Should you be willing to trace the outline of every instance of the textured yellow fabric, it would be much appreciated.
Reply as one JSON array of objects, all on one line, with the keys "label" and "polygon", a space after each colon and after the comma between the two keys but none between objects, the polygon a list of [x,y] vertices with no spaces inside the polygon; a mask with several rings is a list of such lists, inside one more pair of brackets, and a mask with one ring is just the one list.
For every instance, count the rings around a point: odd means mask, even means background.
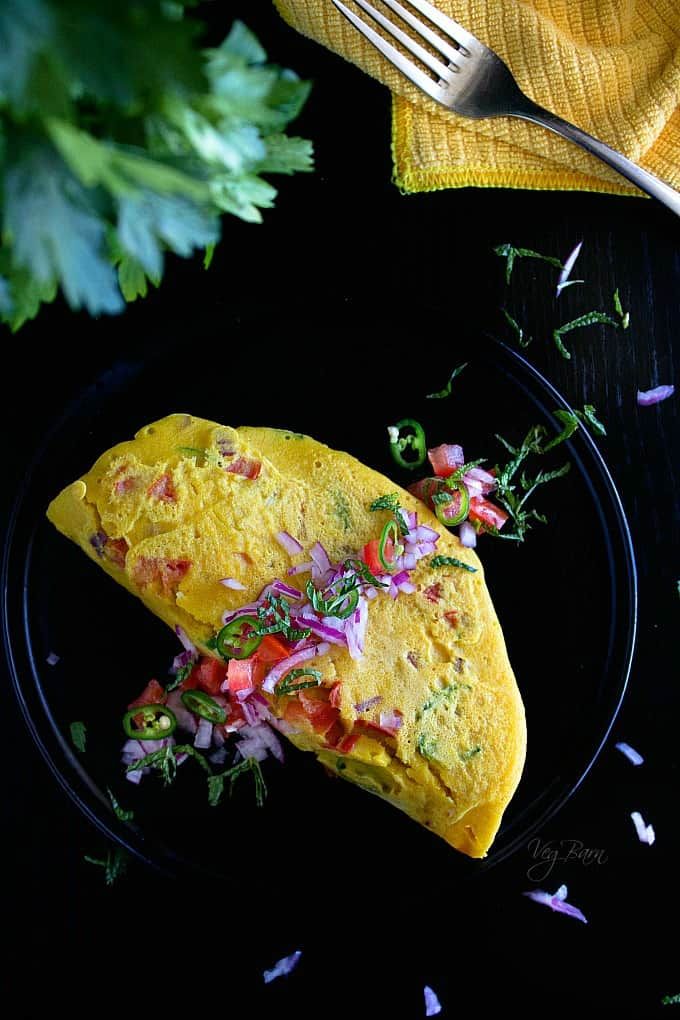
[{"label": "textured yellow fabric", "polygon": [[[507,61],[523,91],[539,103],[604,141],[676,187],[680,187],[680,0],[436,0],[436,4]],[[295,28],[342,55],[387,85],[393,93],[392,141],[396,184],[409,192],[470,185],[587,190],[623,194],[640,194],[636,189],[594,157],[540,127],[513,118],[473,121],[446,111],[423,94],[388,63],[327,0],[275,0],[280,13]],[[347,97],[350,104],[362,101],[359,93]]]}]

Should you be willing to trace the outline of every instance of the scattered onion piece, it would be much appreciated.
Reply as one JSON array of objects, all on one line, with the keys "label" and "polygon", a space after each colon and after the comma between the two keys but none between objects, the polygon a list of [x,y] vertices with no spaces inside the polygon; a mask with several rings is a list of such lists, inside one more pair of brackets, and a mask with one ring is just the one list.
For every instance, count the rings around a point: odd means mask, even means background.
[{"label": "scattered onion piece", "polygon": [[389,731],[394,734],[403,726],[403,714],[397,710],[393,710],[388,712],[380,712],[379,725],[384,729]]},{"label": "scattered onion piece", "polygon": [[51,666],[55,665],[60,661],[60,657],[55,653],[51,651],[48,655],[46,659],[47,663]]},{"label": "scattered onion piece", "polygon": [[555,296],[559,297],[562,291],[566,286],[572,270],[581,250],[583,242],[581,241],[576,246],[567,258],[559,277]]},{"label": "scattered onion piece", "polygon": [[236,590],[246,590],[245,586],[241,582],[236,579],[232,577],[221,578],[219,583],[225,587],[229,589]]},{"label": "scattered onion piece", "polygon": [[431,987],[426,985],[424,988],[425,1014],[426,1017],[430,1017],[438,1014],[442,1011],[442,1007],[437,995]]},{"label": "scattered onion piece", "polygon": [[212,743],[213,725],[209,720],[203,718],[199,718],[197,731],[194,741],[194,747],[201,749],[209,749]]},{"label": "scattered onion piece", "polygon": [[275,536],[280,545],[292,556],[303,552],[303,546],[286,531],[279,531]]},{"label": "scattered onion piece", "polygon": [[303,953],[299,950],[277,961],[272,968],[263,972],[264,983],[267,984],[279,977],[289,975],[296,967]]},{"label": "scattered onion piece", "polygon": [[198,651],[195,645],[190,639],[182,627],[176,624],[175,628],[175,632],[185,650],[189,652],[193,655],[198,655]]},{"label": "scattered onion piece", "polygon": [[367,711],[382,702],[382,696],[376,695],[361,702],[354,705],[355,710],[359,713]]},{"label": "scattered onion piece", "polygon": [[660,385],[648,391],[638,391],[637,396],[637,402],[639,406],[650,406],[660,402],[674,395],[674,385]]},{"label": "scattered onion piece", "polygon": [[460,541],[463,546],[467,548],[475,548],[477,543],[477,533],[473,525],[469,521],[465,521],[460,524],[458,535]]},{"label": "scattered onion piece", "polygon": [[631,818],[635,826],[636,832],[640,842],[644,843],[651,846],[655,841],[655,833],[651,823],[646,826],[640,813],[636,811],[631,813]]},{"label": "scattered onion piece", "polygon": [[633,748],[628,744],[624,742],[618,742],[615,746],[633,765],[638,766],[644,763],[644,757],[641,755]]},{"label": "scattered onion piece", "polygon": [[525,892],[522,894],[535,901],[548,906],[554,911],[564,913],[581,921],[584,923],[588,923],[586,918],[580,910],[566,902],[567,892],[567,886],[561,885],[554,895],[542,890],[534,890]]}]

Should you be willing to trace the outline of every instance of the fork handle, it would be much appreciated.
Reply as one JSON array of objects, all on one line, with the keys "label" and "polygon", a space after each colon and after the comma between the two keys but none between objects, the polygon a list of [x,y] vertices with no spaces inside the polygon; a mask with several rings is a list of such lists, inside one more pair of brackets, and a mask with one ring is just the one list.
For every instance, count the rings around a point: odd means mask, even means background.
[{"label": "fork handle", "polygon": [[660,201],[680,217],[680,193],[654,175],[637,165],[617,151],[569,122],[536,104],[526,97],[526,101],[510,114],[540,125],[574,142],[609,165],[643,191]]}]

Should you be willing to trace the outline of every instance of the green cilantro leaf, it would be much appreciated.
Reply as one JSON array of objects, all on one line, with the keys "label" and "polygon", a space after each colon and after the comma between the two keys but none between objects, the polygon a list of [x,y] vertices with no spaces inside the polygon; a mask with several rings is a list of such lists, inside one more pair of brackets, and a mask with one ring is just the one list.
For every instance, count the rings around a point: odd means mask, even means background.
[{"label": "green cilantro leaf", "polygon": [[510,283],[515,260],[519,257],[535,259],[545,262],[557,268],[562,269],[563,265],[559,260],[553,257],[543,255],[530,249],[522,248],[518,248],[509,244],[504,244],[493,248],[494,253],[506,259],[506,284]]},{"label": "green cilantro leaf", "polygon": [[457,567],[469,572],[477,572],[477,568],[470,565],[454,557],[441,555],[437,555],[430,560],[430,565],[434,568],[446,566],[452,566]]},{"label": "green cilantro leaf", "polygon": [[618,288],[614,291],[613,301],[615,310],[621,320],[621,327],[625,330],[629,327],[630,321],[630,315],[628,312],[624,312],[622,305]]},{"label": "green cilantro leaf", "polygon": [[532,341],[532,338],[527,335],[526,338],[522,328],[506,309],[501,309],[506,320],[513,330],[520,346],[524,348],[528,347]]},{"label": "green cilantro leaf", "polygon": [[70,731],[71,739],[73,744],[79,752],[84,753],[86,750],[86,742],[87,736],[85,723],[81,721],[75,721],[70,724]]},{"label": "green cilantro leaf", "polygon": [[107,792],[115,814],[118,819],[125,822],[130,821],[134,818],[134,811],[130,810],[126,810],[122,808],[112,791],[107,787]]},{"label": "green cilantro leaf", "polygon": [[451,393],[452,382],[457,378],[467,366],[468,363],[464,363],[454,368],[445,387],[441,390],[427,395],[425,399],[442,399],[448,397]]},{"label": "green cilantro leaf", "polygon": [[610,316],[605,313],[596,311],[585,314],[572,321],[561,326],[553,331],[553,338],[558,350],[565,359],[570,359],[571,355],[563,343],[562,337],[569,332],[575,329],[597,324],[609,325],[618,328],[618,324]]},{"label": "green cilantro leaf", "polygon": [[379,497],[370,504],[369,511],[388,510],[395,512],[400,509],[400,503],[398,495],[396,492]]},{"label": "green cilantro leaf", "polygon": [[224,783],[229,780],[229,797],[233,792],[234,784],[238,778],[248,772],[252,773],[254,781],[256,802],[258,807],[263,806],[267,791],[260,764],[255,758],[250,757],[221,773],[210,776],[208,780],[209,796],[209,805],[214,806],[218,805],[224,793]]},{"label": "green cilantro leaf", "polygon": [[127,870],[129,862],[129,854],[124,849],[116,847],[116,848],[109,849],[105,858],[96,858],[89,855],[84,855],[84,860],[94,865],[104,869],[105,882],[109,886],[113,885],[116,880],[124,874]]}]

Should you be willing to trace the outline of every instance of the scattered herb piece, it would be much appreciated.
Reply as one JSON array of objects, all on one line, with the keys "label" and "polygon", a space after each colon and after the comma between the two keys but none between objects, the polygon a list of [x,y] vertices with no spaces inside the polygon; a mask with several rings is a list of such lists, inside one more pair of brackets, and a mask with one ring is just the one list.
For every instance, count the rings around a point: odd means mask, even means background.
[{"label": "scattered herb piece", "polygon": [[417,744],[417,749],[420,754],[428,760],[432,761],[436,761],[437,743],[433,738],[427,737],[425,733],[421,732],[418,737]]},{"label": "scattered herb piece", "polygon": [[341,490],[335,490],[332,492],[333,504],[333,510],[335,514],[341,522],[345,531],[349,531],[352,526],[352,520],[350,506],[346,496]]},{"label": "scattered herb piece", "polygon": [[459,752],[459,755],[462,761],[466,762],[470,760],[480,753],[481,753],[482,747],[478,745],[464,752]]},{"label": "scattered herb piece", "polygon": [[254,780],[256,803],[258,807],[263,806],[267,791],[259,762],[254,758],[250,757],[219,774],[208,776],[208,798],[210,806],[217,806],[224,793],[224,783],[229,780],[229,796],[232,795],[235,782],[242,775],[251,772]]},{"label": "scattered herb piece", "polygon": [[673,995],[665,996],[661,999],[663,1005],[676,1004],[680,1004],[680,993]]},{"label": "scattered herb piece", "polygon": [[513,330],[517,338],[519,345],[524,348],[528,347],[532,341],[532,338],[527,335],[526,337],[522,328],[510,313],[504,308],[501,309],[506,320]]},{"label": "scattered herb piece", "polygon": [[624,313],[620,298],[619,289],[617,288],[614,293],[613,299],[615,312],[619,315],[621,322],[621,326],[624,330],[628,328],[630,323],[630,315],[628,311]]},{"label": "scattered herb piece", "polygon": [[110,886],[127,871],[129,860],[129,854],[124,849],[116,847],[109,850],[105,858],[95,858],[88,855],[84,855],[84,860],[94,865],[104,869],[105,880],[107,885]]},{"label": "scattered herb piece", "polygon": [[[322,673],[317,670],[305,667],[291,670],[280,683],[275,687],[275,693],[279,696],[291,694],[303,689],[320,686],[322,679]],[[308,676],[312,678],[308,681],[301,682],[296,684],[292,681],[304,676]]]},{"label": "scattered herb piece", "polygon": [[266,635],[280,633],[289,641],[297,641],[309,637],[311,630],[294,628],[291,623],[290,614],[291,606],[285,597],[276,595],[272,592],[268,594],[264,604],[258,608],[257,613],[259,624],[254,633],[260,638]]},{"label": "scattered herb piece", "polygon": [[505,244],[493,248],[494,253],[502,257],[506,258],[506,283],[509,284],[510,282],[515,260],[519,257],[530,258],[540,260],[560,269],[564,268],[560,260],[550,256],[546,256],[529,249],[519,248],[509,244]]},{"label": "scattered herb piece", "polygon": [[188,662],[183,666],[179,668],[173,678],[168,683],[165,688],[166,692],[170,692],[178,688],[189,676],[194,668],[195,663],[193,660]]},{"label": "scattered herb piece", "polygon": [[[534,426],[528,432],[519,447],[514,447],[500,435],[495,436],[513,457],[503,467],[497,466],[495,497],[511,517],[514,529],[501,532],[486,528],[491,534],[503,539],[519,542],[523,542],[533,520],[546,524],[548,519],[533,509],[527,510],[525,505],[530,497],[539,486],[567,474],[570,469],[569,462],[554,471],[540,471],[532,480],[523,469],[519,479],[519,486],[516,479],[517,473],[530,455],[543,455],[547,450],[568,438],[578,426],[578,419],[570,414],[569,422],[560,434],[544,447],[543,442],[547,436],[547,429],[541,425]],[[569,412],[554,412],[558,418],[563,414],[569,415]]]},{"label": "scattered herb piece", "polygon": [[553,339],[561,355],[566,359],[571,359],[571,354],[566,348],[563,342],[562,337],[575,329],[597,324],[610,325],[618,329],[618,323],[605,313],[597,311],[593,311],[580,316],[576,319],[559,327],[553,331]]},{"label": "scattered herb piece", "polygon": [[387,510],[395,512],[400,509],[400,504],[397,492],[379,497],[370,504],[370,511]]},{"label": "scattered herb piece", "polygon": [[446,566],[452,566],[460,568],[469,572],[477,572],[478,569],[454,557],[439,555],[431,558],[430,565],[434,568]]},{"label": "scattered herb piece", "polygon": [[70,724],[70,731],[71,739],[73,744],[79,752],[84,753],[86,750],[86,737],[87,739],[86,725],[81,721],[75,721]]},{"label": "scattered herb piece", "polygon": [[442,390],[427,395],[425,399],[442,399],[448,397],[451,393],[452,382],[457,378],[467,366],[468,363],[464,363],[454,368],[446,385]]},{"label": "scattered herb piece", "polygon": [[[452,700],[458,695],[460,686],[457,682],[452,682],[438,690],[434,691],[430,698],[425,702],[416,714],[416,719],[420,720],[425,713],[435,708],[443,702]],[[463,685],[468,689],[469,685]]]},{"label": "scattered herb piece", "polygon": [[107,792],[113,809],[118,819],[125,822],[133,820],[134,816],[134,811],[130,810],[126,810],[122,808],[112,791],[107,787]]}]

